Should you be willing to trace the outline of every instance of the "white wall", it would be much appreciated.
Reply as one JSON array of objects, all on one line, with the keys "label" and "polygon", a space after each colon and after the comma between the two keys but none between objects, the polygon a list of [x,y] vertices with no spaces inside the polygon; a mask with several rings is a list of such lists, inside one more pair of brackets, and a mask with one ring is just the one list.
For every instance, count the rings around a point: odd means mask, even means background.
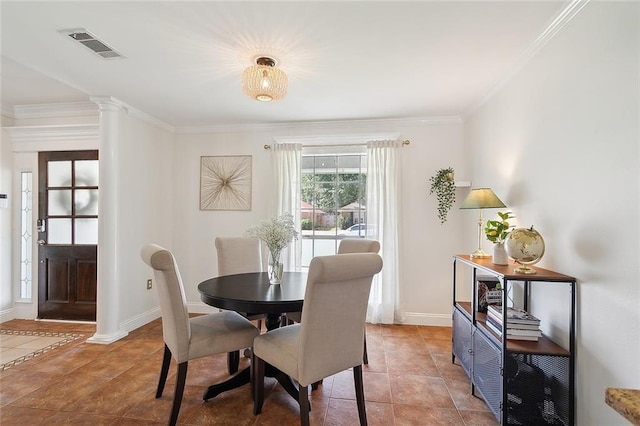
[{"label": "white wall", "polygon": [[[10,311],[13,305],[13,293],[11,289],[12,259],[11,250],[11,216],[13,200],[12,181],[12,145],[9,137],[3,129],[0,138],[0,193],[8,195],[9,208],[0,208],[0,317],[0,321],[4,317],[3,312]],[[2,126],[13,125],[13,120],[3,115],[2,118]]]},{"label": "white wall", "polygon": [[[605,387],[638,388],[640,372],[637,364],[640,354],[639,238],[640,234],[639,71],[639,4],[635,2],[591,2],[495,95],[465,123],[465,142],[472,179],[492,188],[517,216],[516,222],[523,226],[534,225],[545,238],[547,251],[540,265],[578,278],[577,391],[577,425],[629,424],[618,414],[604,403]],[[566,312],[567,293],[548,285],[538,292],[532,304],[550,333],[562,341],[562,316],[557,312]]]},{"label": "white wall", "polygon": [[[121,331],[130,331],[159,316],[159,311],[155,291],[146,290],[146,280],[153,277],[151,271],[140,259],[139,252],[142,245],[151,241],[171,248],[173,235],[173,199],[172,195],[173,155],[173,133],[151,120],[140,118],[140,114],[129,108],[130,114],[124,114],[120,123],[121,135],[117,161],[119,166],[118,187],[117,233],[121,242],[114,264],[118,266],[119,273],[117,282],[108,284],[117,290],[119,304],[114,310]],[[97,108],[94,104],[84,104],[77,107],[83,111],[82,115],[74,116],[62,115],[54,119],[58,106],[65,112],[64,105],[56,105],[40,108],[47,111],[47,118],[42,120],[35,118],[16,120],[17,128],[12,128],[12,122],[3,121],[2,155],[0,161],[2,168],[2,189],[5,185],[4,169],[11,176],[11,160],[14,156],[12,149],[20,152],[21,160],[37,164],[37,152],[51,150],[98,149],[97,132],[91,140],[81,138],[87,131],[83,124],[91,126],[98,121]],[[5,280],[4,275],[10,273],[11,260],[10,251],[5,257],[4,252],[0,259],[2,281],[0,285],[1,301],[0,310],[10,311],[3,320],[15,317],[17,312],[33,314],[36,310],[37,286],[34,291],[33,308],[21,303],[19,310],[12,309],[14,300],[10,276]],[[10,237],[4,238],[5,227],[11,236],[11,223],[5,225],[4,220],[0,224],[3,236],[2,244],[12,241]],[[12,144],[7,133],[20,141]],[[81,126],[80,132],[76,128],[77,124]],[[19,314],[21,318],[30,317]]]},{"label": "white wall", "polygon": [[[239,132],[192,134],[176,135],[174,185],[174,247],[187,288],[187,297],[193,305],[201,304],[196,287],[199,282],[217,274],[214,237],[241,235],[249,227],[269,216],[269,197],[271,193],[271,163],[270,151],[264,149],[262,145],[273,143],[273,139],[318,138],[315,143],[320,143],[324,135],[328,140],[338,136],[363,135],[363,142],[369,136],[394,134],[411,141],[411,145],[402,149],[403,197],[403,231],[399,239],[402,245],[400,305],[406,323],[450,325],[451,305],[451,255],[460,249],[462,238],[460,227],[459,211],[454,207],[447,222],[441,226],[436,216],[436,202],[434,197],[429,195],[429,178],[437,169],[451,166],[460,171],[457,177],[463,180],[462,122],[458,119],[367,121],[336,124],[325,123],[250,129]],[[244,212],[199,211],[199,157],[209,155],[251,155],[253,164],[253,188],[252,210]],[[459,199],[463,198],[469,189],[458,189]]]},{"label": "white wall", "polygon": [[119,286],[120,309],[118,315],[124,331],[130,331],[159,316],[159,311],[155,289],[147,290],[146,284],[147,278],[153,278],[153,272],[142,261],[139,254],[142,246],[148,243],[155,243],[171,249],[173,234],[173,188],[172,183],[174,170],[173,163],[173,134],[159,127],[131,115],[125,115],[121,124],[123,139],[119,146],[118,158],[119,164],[119,196],[117,232],[121,243],[118,248],[116,263],[120,271],[120,281],[114,284]]}]

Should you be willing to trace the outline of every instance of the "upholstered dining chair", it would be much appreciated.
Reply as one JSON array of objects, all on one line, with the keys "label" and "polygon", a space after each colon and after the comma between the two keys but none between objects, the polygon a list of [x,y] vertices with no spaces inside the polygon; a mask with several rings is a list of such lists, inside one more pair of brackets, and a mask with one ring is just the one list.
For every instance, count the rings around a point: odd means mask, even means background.
[{"label": "upholstered dining chair", "polygon": [[367,425],[366,416],[362,372],[363,337],[369,295],[373,276],[381,270],[383,262],[377,253],[356,253],[345,255],[321,256],[312,259],[309,269],[302,313],[301,323],[279,328],[258,336],[254,340],[252,362],[254,401],[254,415],[261,412],[264,399],[265,362],[289,375],[298,382],[301,425],[309,425],[308,386],[336,373],[353,368],[354,380],[360,425]]},{"label": "upholstered dining chair", "polygon": [[172,356],[176,360],[178,368],[173,404],[169,422],[170,426],[176,424],[186,381],[188,361],[206,356],[233,351],[251,346],[254,338],[259,334],[259,330],[248,320],[236,312],[220,312],[189,318],[183,284],[177,264],[171,252],[155,244],[148,244],[141,249],[141,259],[153,269],[156,287],[162,316],[163,338],[165,344],[160,376],[155,398],[161,398],[164,389]]},{"label": "upholstered dining chair", "polygon": [[[262,272],[264,269],[264,260],[262,254],[262,243],[260,239],[256,238],[230,237],[218,237],[214,239],[217,253],[218,276],[241,274],[243,273]],[[228,354],[227,362],[229,374],[234,374],[238,371],[240,355],[240,351],[234,351]],[[256,314],[241,312],[239,313],[251,321],[256,320],[258,325],[258,329],[261,329],[264,314]]]},{"label": "upholstered dining chair", "polygon": [[[380,249],[380,244],[377,240],[358,238],[346,238],[341,241],[338,247],[337,254],[362,253],[378,253]],[[293,312],[291,313],[287,313],[287,318],[293,322],[301,322],[301,313],[297,312]],[[368,358],[366,342],[366,329],[365,331],[363,357],[363,363],[368,365]]]}]

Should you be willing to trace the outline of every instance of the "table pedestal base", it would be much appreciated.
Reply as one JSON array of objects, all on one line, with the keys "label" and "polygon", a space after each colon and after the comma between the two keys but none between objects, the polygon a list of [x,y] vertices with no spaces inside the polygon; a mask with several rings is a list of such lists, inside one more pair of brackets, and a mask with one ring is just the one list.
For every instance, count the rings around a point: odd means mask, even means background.
[{"label": "table pedestal base", "polygon": [[[203,400],[206,401],[213,398],[223,392],[240,387],[250,382],[250,367],[247,367],[231,378],[221,383],[209,386],[203,395]],[[275,378],[288,394],[289,393],[297,402],[299,393],[291,377],[272,366],[268,364],[265,364],[265,376]]]},{"label": "table pedestal base", "polygon": [[[209,386],[203,395],[203,400],[207,401],[223,392],[242,386],[250,382],[250,367],[247,367],[234,376],[221,383]],[[291,377],[267,363],[265,365],[265,376],[276,378],[282,387],[297,401],[299,393]],[[268,314],[265,322],[268,330],[272,330],[279,327],[281,322],[281,314]]]}]

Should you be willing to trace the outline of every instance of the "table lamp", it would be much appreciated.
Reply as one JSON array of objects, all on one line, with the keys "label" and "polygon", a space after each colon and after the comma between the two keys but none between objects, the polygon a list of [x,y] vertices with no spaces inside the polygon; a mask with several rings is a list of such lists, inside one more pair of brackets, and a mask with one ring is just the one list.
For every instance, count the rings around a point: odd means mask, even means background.
[{"label": "table lamp", "polygon": [[462,203],[459,209],[479,209],[480,213],[478,221],[478,247],[470,256],[473,258],[487,258],[491,256],[482,250],[482,241],[481,237],[482,233],[483,217],[482,210],[488,208],[497,208],[506,207],[504,203],[500,200],[490,188],[477,188],[472,190]]}]

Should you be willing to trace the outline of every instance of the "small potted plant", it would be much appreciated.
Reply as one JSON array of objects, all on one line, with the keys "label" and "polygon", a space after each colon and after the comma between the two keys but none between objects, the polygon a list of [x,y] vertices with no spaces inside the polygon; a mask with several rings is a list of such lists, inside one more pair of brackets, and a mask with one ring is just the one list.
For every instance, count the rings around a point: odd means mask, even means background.
[{"label": "small potted plant", "polygon": [[493,263],[500,265],[508,265],[508,257],[504,247],[504,243],[513,226],[509,224],[509,219],[514,219],[513,213],[509,211],[507,212],[498,212],[499,220],[488,220],[484,230],[488,240],[494,243],[494,248]]},{"label": "small potted plant", "polygon": [[430,194],[435,194],[438,202],[438,213],[437,213],[442,225],[447,219],[447,215],[452,206],[455,201],[455,191],[454,172],[453,168],[450,167],[445,169],[439,169],[434,176],[429,179],[431,183]]}]

